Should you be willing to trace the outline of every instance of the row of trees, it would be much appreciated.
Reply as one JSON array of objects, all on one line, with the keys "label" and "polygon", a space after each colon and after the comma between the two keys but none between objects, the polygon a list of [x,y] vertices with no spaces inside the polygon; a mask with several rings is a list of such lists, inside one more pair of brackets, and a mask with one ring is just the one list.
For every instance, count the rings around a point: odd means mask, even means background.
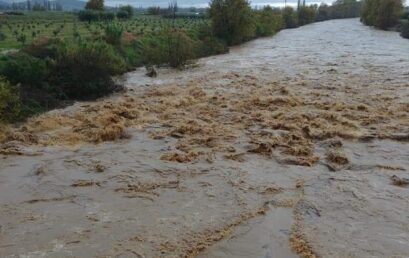
[{"label": "row of trees", "polygon": [[332,6],[324,5],[318,6],[316,5],[306,6],[304,2],[298,1],[298,8],[286,7],[282,9],[267,6],[260,10],[253,10],[247,0],[211,0],[209,14],[212,21],[213,31],[216,36],[224,41],[229,45],[239,44],[245,41],[256,37],[272,35],[282,29],[299,27],[317,21],[321,21],[331,19],[359,17],[361,5],[357,0],[338,0]]},{"label": "row of trees", "polygon": [[14,2],[9,5],[10,4],[1,4],[0,6],[0,10],[10,10],[10,9],[15,11],[19,10],[20,11],[26,10],[39,11],[60,11],[64,10],[62,4],[58,1],[49,1],[51,0],[37,1],[28,0],[26,1],[18,2]]},{"label": "row of trees", "polygon": [[335,19],[352,18],[359,17],[361,11],[362,3],[361,1],[351,0],[336,0],[332,5],[322,4],[318,7],[317,12],[317,21],[322,21],[330,19]]},{"label": "row of trees", "polygon": [[131,19],[134,14],[134,8],[129,5],[121,6],[117,12],[109,12],[104,10],[104,0],[90,0],[86,3],[85,10],[78,13],[79,19],[82,21],[89,21],[87,22],[96,21],[112,21],[116,17],[119,19]]},{"label": "row of trees", "polygon": [[401,16],[403,12],[403,4],[402,0],[365,0],[363,4],[362,12],[361,16],[361,20],[365,25],[374,26],[380,29],[387,29],[397,25]]}]

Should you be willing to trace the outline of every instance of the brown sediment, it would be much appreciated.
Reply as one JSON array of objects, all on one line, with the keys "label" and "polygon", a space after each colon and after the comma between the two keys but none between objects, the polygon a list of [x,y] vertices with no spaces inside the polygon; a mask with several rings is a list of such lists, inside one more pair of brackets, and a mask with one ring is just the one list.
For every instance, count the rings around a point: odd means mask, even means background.
[{"label": "brown sediment", "polygon": [[305,235],[303,232],[303,224],[301,216],[297,215],[295,215],[294,220],[294,222],[291,228],[290,239],[289,238],[290,243],[290,247],[298,254],[303,258],[315,258],[319,257],[314,252],[311,246],[307,240]]},{"label": "brown sediment", "polygon": [[[183,85],[174,85],[154,87],[144,90],[140,94],[132,96],[128,92],[119,98],[86,105],[73,112],[45,114],[30,120],[23,127],[8,134],[6,139],[19,141],[30,144],[58,144],[69,145],[85,142],[96,143],[127,138],[126,128],[131,127],[147,130],[155,139],[170,137],[176,139],[174,149],[162,155],[163,160],[182,162],[192,162],[206,152],[224,152],[240,137],[248,138],[248,152],[269,156],[276,155],[282,163],[306,166],[313,166],[319,160],[314,150],[314,145],[317,141],[339,137],[348,139],[385,138],[396,139],[408,123],[401,114],[407,106],[396,106],[391,103],[387,112],[380,110],[377,103],[370,101],[363,103],[329,100],[326,94],[296,94],[286,86],[275,82],[261,81],[253,77],[245,75],[226,76],[231,82],[222,88],[208,89],[193,80]],[[334,164],[343,163],[347,160],[333,153],[327,157]],[[225,158],[242,160],[244,155],[236,156],[229,154]],[[390,126],[401,122],[401,127]]]},{"label": "brown sediment", "polygon": [[70,185],[73,187],[84,187],[97,186],[101,186],[101,183],[93,180],[79,180],[74,183]]},{"label": "brown sediment", "polygon": [[167,241],[160,244],[159,250],[163,253],[172,253],[177,254],[177,257],[190,258],[196,257],[202,252],[215,243],[229,236],[233,232],[234,228],[250,219],[260,215],[265,215],[269,208],[267,203],[262,206],[253,210],[241,213],[237,218],[233,218],[231,222],[225,225],[221,226],[217,228],[208,229],[201,232],[191,233],[180,241],[176,242]]},{"label": "brown sediment", "polygon": [[224,156],[225,159],[232,160],[239,162],[241,162],[245,161],[245,153],[238,153],[236,154],[228,154]]},{"label": "brown sediment", "polygon": [[405,168],[401,166],[389,165],[376,165],[377,168],[388,170],[399,171],[403,171],[407,170]]},{"label": "brown sediment", "polygon": [[177,189],[175,188],[181,189],[179,180],[171,180],[173,181],[159,182],[139,182],[132,184],[127,184],[127,186],[118,188],[115,191],[129,194],[134,193],[139,193],[150,194],[158,196],[160,194],[159,193],[155,191],[159,188]]},{"label": "brown sediment", "polygon": [[200,155],[204,153],[191,151],[187,153],[179,152],[171,152],[165,153],[161,156],[161,160],[171,161],[176,162],[182,163],[191,162],[196,159]]},{"label": "brown sediment", "polygon": [[0,146],[0,154],[5,155],[9,155],[28,156],[38,156],[43,154],[41,152],[29,151],[24,149],[15,142],[8,142],[1,145]]},{"label": "brown sediment", "polygon": [[342,169],[347,168],[350,163],[348,158],[347,157],[340,149],[335,149],[337,150],[331,150],[326,154],[327,166],[333,171],[337,171]]},{"label": "brown sediment", "polygon": [[12,131],[7,134],[6,141],[16,141],[29,144],[37,144],[38,142],[38,137],[35,135],[29,132],[21,131]]}]

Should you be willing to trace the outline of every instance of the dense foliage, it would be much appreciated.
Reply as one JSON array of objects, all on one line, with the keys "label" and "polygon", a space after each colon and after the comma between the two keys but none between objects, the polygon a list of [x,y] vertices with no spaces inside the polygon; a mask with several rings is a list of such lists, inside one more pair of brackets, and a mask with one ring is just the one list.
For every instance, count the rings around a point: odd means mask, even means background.
[{"label": "dense foliage", "polygon": [[361,11],[361,7],[362,3],[360,1],[352,0],[337,0],[330,6],[326,4],[322,4],[318,7],[316,20],[318,21],[322,21],[331,19],[335,19],[352,18],[359,17]]},{"label": "dense foliage", "polygon": [[91,10],[95,10],[102,11],[104,8],[104,1],[102,0],[89,0],[86,4],[85,9]]},{"label": "dense foliage", "polygon": [[407,21],[403,21],[401,25],[400,32],[401,36],[405,38],[409,39],[409,20],[405,20]]},{"label": "dense foliage", "polygon": [[262,37],[266,36],[270,36],[274,34],[278,31],[283,27],[283,19],[282,14],[280,9],[274,9],[269,6],[267,6],[260,10],[256,10],[255,12],[256,22],[256,36]]},{"label": "dense foliage", "polygon": [[283,21],[285,29],[286,28],[294,28],[298,27],[298,15],[296,11],[291,7],[285,7],[282,12]]},{"label": "dense foliage", "polygon": [[402,0],[365,0],[363,4],[362,10],[361,19],[363,23],[370,26],[374,26],[380,29],[387,29],[392,27],[398,24],[400,18],[403,11],[403,5]]},{"label": "dense foliage", "polygon": [[213,30],[216,36],[226,41],[228,45],[232,45],[239,44],[252,38],[255,36],[255,24],[253,12],[248,1],[246,0],[211,0],[209,14],[212,21]]}]

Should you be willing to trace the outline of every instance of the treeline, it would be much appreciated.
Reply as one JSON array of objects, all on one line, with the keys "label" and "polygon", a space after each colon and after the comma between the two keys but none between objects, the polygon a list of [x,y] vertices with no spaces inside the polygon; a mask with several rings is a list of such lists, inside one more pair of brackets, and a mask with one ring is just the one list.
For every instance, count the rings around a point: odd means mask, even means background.
[{"label": "treeline", "polygon": [[282,9],[278,8],[265,7],[260,10],[255,10],[251,9],[249,2],[245,0],[212,0],[210,4],[209,15],[212,21],[213,33],[229,45],[239,44],[245,41],[259,37],[266,36],[270,36],[283,29],[290,28],[294,28],[312,23],[318,21],[322,21],[332,19],[359,17],[361,7],[361,3],[355,0],[338,0],[331,6],[323,4],[319,6],[315,5],[306,6],[299,1],[298,8],[286,7]]},{"label": "treeline", "polygon": [[373,26],[377,28],[385,30],[397,25],[401,16],[403,13],[403,4],[402,0],[364,0],[361,18],[361,21],[366,25]]},{"label": "treeline", "polygon": [[[64,40],[57,38],[41,38],[24,47],[19,51],[0,56],[0,122],[12,122],[24,119],[31,115],[64,105],[76,100],[88,100],[100,97],[121,89],[121,87],[115,84],[112,77],[141,66],[165,65],[173,67],[181,67],[187,64],[191,59],[228,52],[228,46],[239,44],[258,37],[270,36],[285,28],[293,28],[324,19],[318,15],[322,7],[300,5],[298,9],[287,7],[283,9],[265,7],[260,10],[253,10],[247,0],[212,0],[208,15],[210,19],[189,30],[176,26],[168,25],[146,34],[136,36],[124,28],[116,19],[123,19],[119,13],[123,11],[125,19],[133,16],[132,8],[127,6],[122,8],[114,15],[107,17],[102,0],[90,0],[87,4],[87,10],[78,14],[80,18],[91,22],[105,20],[98,25],[104,27],[105,34],[101,35],[93,35],[91,40],[76,36],[71,40]],[[326,15],[325,19],[350,17],[349,9],[331,7],[331,11]],[[177,7],[175,3],[168,15],[176,19]],[[358,8],[356,1],[348,0],[350,4]],[[97,18],[83,18],[90,14],[99,16]],[[345,2],[337,2],[336,5],[345,5]]]},{"label": "treeline", "polygon": [[79,12],[78,15],[80,21],[96,22],[99,21],[111,21],[116,18],[121,19],[129,19],[133,17],[134,13],[134,8],[129,5],[121,6],[116,12],[108,11],[104,10],[104,0],[89,0],[86,5],[84,10]]},{"label": "treeline", "polygon": [[319,6],[317,11],[316,18],[317,21],[322,21],[332,19],[333,19],[355,18],[360,16],[360,14],[362,6],[362,2],[360,0],[359,2],[355,0],[337,0],[337,1],[332,4],[333,5],[322,4]]},{"label": "treeline", "polygon": [[28,0],[26,1],[20,1],[9,4],[6,2],[1,2],[0,0],[0,10],[4,10],[23,11],[23,10],[30,11],[60,11],[64,10],[62,4],[58,1],[46,0],[40,1],[42,0]]},{"label": "treeline", "polygon": [[361,20],[365,25],[372,26],[382,30],[395,29],[400,31],[401,36],[405,38],[409,38],[409,8],[404,8],[402,0],[364,0],[363,5],[361,16]]}]

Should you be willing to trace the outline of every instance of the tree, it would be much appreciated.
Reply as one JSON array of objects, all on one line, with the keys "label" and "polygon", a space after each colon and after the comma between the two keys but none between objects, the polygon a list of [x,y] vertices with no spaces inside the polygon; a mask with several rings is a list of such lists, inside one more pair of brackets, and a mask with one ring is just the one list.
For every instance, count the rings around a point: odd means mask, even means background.
[{"label": "tree", "polygon": [[131,18],[133,16],[134,12],[134,10],[132,6],[130,5],[124,5],[126,6],[121,6],[119,10],[123,12],[126,12],[128,14],[128,18]]},{"label": "tree", "polygon": [[282,28],[282,19],[281,12],[278,8],[278,10],[273,9],[269,6],[265,6],[262,10],[259,10],[255,11],[257,20],[256,31],[257,36],[271,36]]},{"label": "tree", "polygon": [[215,36],[227,42],[228,45],[232,45],[239,44],[254,37],[255,35],[255,27],[253,13],[249,3],[247,0],[211,0],[209,14],[212,21],[212,28]]},{"label": "tree", "polygon": [[104,8],[104,0],[89,0],[86,4],[85,8],[89,10],[95,10],[102,11]]},{"label": "tree", "polygon": [[288,6],[289,7],[285,7],[282,12],[284,27],[287,28],[294,28],[298,27],[298,17],[297,12],[295,12],[293,8]]},{"label": "tree", "polygon": [[330,17],[330,7],[326,4],[323,3],[318,7],[316,17],[316,21],[324,21],[329,19]]},{"label": "tree", "polygon": [[172,15],[171,16],[174,20],[176,17],[176,13],[178,9],[177,1],[171,1],[173,2],[169,3],[168,10],[168,15]]},{"label": "tree", "polygon": [[161,8],[158,6],[151,6],[153,7],[148,7],[147,11],[147,15],[160,15],[161,11]]},{"label": "tree", "polygon": [[133,11],[134,13],[133,7],[129,5],[125,6],[123,6],[119,8],[119,10],[116,15],[118,19],[130,19],[133,15]]},{"label": "tree", "polygon": [[298,15],[298,25],[301,26],[308,24],[309,24],[315,21],[315,18],[316,10],[314,6],[307,6],[303,5],[302,7],[301,5],[297,11]]}]

